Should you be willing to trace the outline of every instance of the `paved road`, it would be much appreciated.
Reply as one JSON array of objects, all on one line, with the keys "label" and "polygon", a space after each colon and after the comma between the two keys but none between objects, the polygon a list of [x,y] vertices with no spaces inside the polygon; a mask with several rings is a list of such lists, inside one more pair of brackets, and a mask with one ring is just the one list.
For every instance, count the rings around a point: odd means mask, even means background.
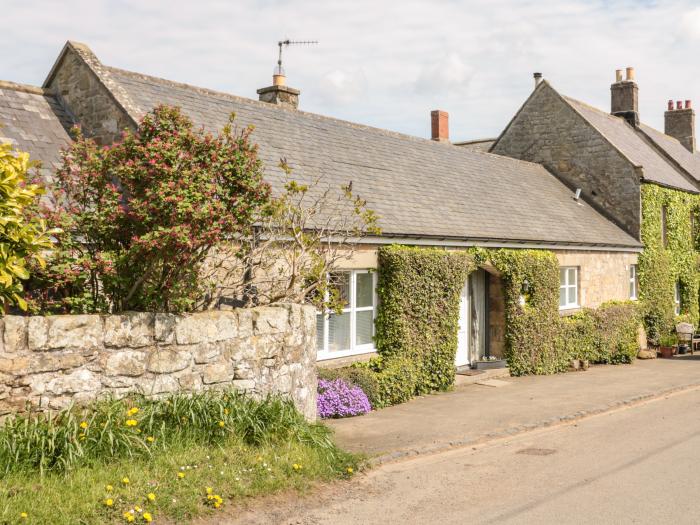
[{"label": "paved road", "polygon": [[351,482],[329,486],[323,493],[304,500],[280,502],[272,511],[270,505],[239,516],[235,523],[276,524],[485,524],[699,524],[700,518],[700,390],[691,390],[641,405],[582,420],[576,423],[535,432],[479,447],[451,451],[383,466]]}]

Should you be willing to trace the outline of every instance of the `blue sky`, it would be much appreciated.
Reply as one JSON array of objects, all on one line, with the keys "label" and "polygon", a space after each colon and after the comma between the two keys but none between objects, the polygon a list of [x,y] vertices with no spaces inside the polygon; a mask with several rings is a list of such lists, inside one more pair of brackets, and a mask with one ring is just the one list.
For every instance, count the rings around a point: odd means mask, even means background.
[{"label": "blue sky", "polygon": [[607,110],[609,106],[609,87],[616,68],[635,66],[640,90],[640,111],[643,121],[661,129],[666,99],[694,99],[700,108],[700,5],[693,1],[477,0],[327,1],[243,0],[202,0],[183,2],[175,0],[3,0],[0,39],[0,79],[40,85],[66,39],[84,41],[105,64],[255,98],[255,90],[270,83],[277,52],[276,42],[283,38],[320,40],[320,45],[288,49],[285,64],[289,85],[301,89],[301,109],[420,136],[429,135],[429,110],[440,108],[449,112],[452,140],[496,136],[533,89],[532,73],[539,70],[559,91]]}]

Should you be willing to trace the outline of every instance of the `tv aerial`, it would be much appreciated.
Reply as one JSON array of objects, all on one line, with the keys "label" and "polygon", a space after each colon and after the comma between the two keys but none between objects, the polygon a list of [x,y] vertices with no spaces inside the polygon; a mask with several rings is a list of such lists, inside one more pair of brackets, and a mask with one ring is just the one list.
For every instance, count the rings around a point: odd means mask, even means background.
[{"label": "tv aerial", "polygon": [[292,45],[312,45],[320,43],[315,40],[298,41],[294,40],[286,39],[278,42],[278,46],[279,50],[278,57],[277,67],[275,71],[275,75],[285,75],[284,70],[282,66],[282,59],[283,47],[286,48]]}]

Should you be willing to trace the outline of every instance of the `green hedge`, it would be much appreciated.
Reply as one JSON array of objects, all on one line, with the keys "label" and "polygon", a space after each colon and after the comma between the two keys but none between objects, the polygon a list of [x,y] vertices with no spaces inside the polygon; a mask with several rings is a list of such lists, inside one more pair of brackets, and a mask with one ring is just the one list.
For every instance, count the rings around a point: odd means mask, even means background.
[{"label": "green hedge", "polygon": [[640,322],[639,309],[636,303],[628,302],[611,302],[605,303],[596,309],[585,309],[574,315],[562,318],[560,322],[561,327],[558,339],[559,351],[569,359],[576,359],[587,360],[592,363],[616,364],[633,362],[639,350],[638,331]]},{"label": "green hedge", "polygon": [[[649,337],[655,339],[662,335],[672,332],[675,321],[675,282],[681,281],[681,311],[696,327],[698,322],[698,287],[700,283],[698,268],[698,234],[700,230],[700,217],[695,217],[696,231],[691,230],[691,215],[696,214],[700,203],[700,196],[651,184],[642,184],[642,223],[641,232],[644,249],[638,258],[639,278],[639,292],[643,318]],[[667,211],[666,217],[667,247],[663,245],[661,213],[664,205]]]},{"label": "green hedge", "polygon": [[380,271],[377,288],[379,303],[376,322],[376,345],[379,356],[368,365],[377,373],[379,385],[376,406],[385,406],[403,402],[414,396],[449,388],[454,383],[454,363],[457,346],[460,293],[468,275],[475,267],[472,255],[464,251],[450,251],[433,248],[426,249],[393,245],[379,248],[378,255]]}]

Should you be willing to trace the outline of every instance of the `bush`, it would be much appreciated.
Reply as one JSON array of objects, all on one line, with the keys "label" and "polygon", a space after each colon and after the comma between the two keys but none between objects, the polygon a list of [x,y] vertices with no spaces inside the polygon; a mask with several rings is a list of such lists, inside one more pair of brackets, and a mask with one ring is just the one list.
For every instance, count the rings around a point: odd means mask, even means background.
[{"label": "bush", "polygon": [[201,277],[201,269],[211,251],[224,240],[248,233],[269,201],[271,188],[262,180],[263,173],[256,146],[250,142],[250,128],[234,133],[231,122],[216,136],[194,129],[191,121],[176,108],[160,106],[145,116],[135,132],[125,132],[122,141],[104,148],[79,135],[63,156],[63,165],[58,171],[54,206],[44,211],[46,218],[65,232],[57,238],[59,250],[46,271],[38,271],[29,296],[36,310],[60,313],[75,313],[134,310],[141,311],[190,311],[205,301],[209,283]]},{"label": "bush", "polygon": [[350,385],[357,386],[364,392],[373,408],[377,406],[378,400],[378,391],[379,385],[377,375],[370,369],[366,363],[356,363],[351,366],[335,368],[318,368],[318,378],[323,380],[330,381],[341,379]]},{"label": "bush", "polygon": [[413,396],[447,389],[453,384],[455,375],[454,363],[457,346],[457,331],[459,319],[459,297],[467,276],[474,268],[472,256],[466,252],[426,249],[394,245],[380,248],[378,252],[380,270],[377,291],[379,302],[376,324],[376,345],[380,358],[373,360],[369,366],[378,374],[378,392],[375,406],[385,406],[403,402]]},{"label": "bush", "polygon": [[208,391],[200,393],[190,394],[179,393],[160,399],[132,396],[121,400],[109,399],[97,402],[86,408],[70,408],[55,414],[47,413],[18,415],[8,418],[0,428],[0,475],[15,471],[66,471],[82,465],[108,462],[125,458],[149,457],[156,451],[165,451],[184,442],[196,444],[220,444],[233,435],[249,446],[257,446],[292,441],[324,450],[331,454],[339,453],[331,441],[328,429],[321,425],[309,424],[290,402],[273,396],[259,402],[234,391]]},{"label": "bush", "polygon": [[40,267],[44,262],[40,253],[52,247],[50,235],[59,233],[55,230],[47,230],[45,222],[39,219],[28,217],[28,212],[44,191],[39,185],[27,183],[27,174],[30,166],[29,155],[25,153],[15,152],[9,143],[0,143],[0,306],[15,304],[25,310],[27,306],[23,296],[23,286],[21,281],[29,278],[29,263],[32,258]]},{"label": "bush", "polygon": [[319,417],[324,418],[337,418],[361,415],[371,411],[371,407],[367,397],[360,387],[348,385],[343,379],[336,379],[331,381],[320,379],[318,383],[318,393],[317,404]]}]

